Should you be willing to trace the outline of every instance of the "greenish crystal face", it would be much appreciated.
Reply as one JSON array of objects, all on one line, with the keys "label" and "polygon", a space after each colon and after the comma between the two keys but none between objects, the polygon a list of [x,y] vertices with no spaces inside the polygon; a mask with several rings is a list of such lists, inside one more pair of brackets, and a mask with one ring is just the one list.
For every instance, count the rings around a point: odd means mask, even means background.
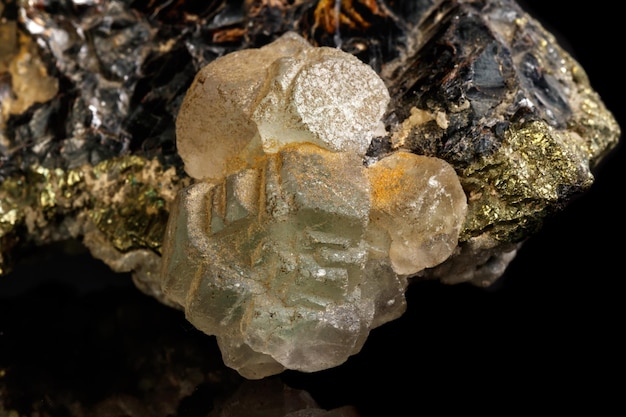
[{"label": "greenish crystal face", "polygon": [[217,336],[226,362],[247,377],[257,378],[278,372],[285,368],[314,371],[336,366],[360,350],[371,328],[398,317],[405,311],[404,294],[407,276],[444,261],[455,249],[466,208],[465,197],[453,168],[440,160],[403,153],[391,155],[366,169],[358,155],[332,152],[309,144],[287,146],[277,153],[268,155],[254,167],[229,175],[220,183],[199,182],[182,191],[170,220],[164,247],[163,293],[184,309],[189,320],[202,331]]}]

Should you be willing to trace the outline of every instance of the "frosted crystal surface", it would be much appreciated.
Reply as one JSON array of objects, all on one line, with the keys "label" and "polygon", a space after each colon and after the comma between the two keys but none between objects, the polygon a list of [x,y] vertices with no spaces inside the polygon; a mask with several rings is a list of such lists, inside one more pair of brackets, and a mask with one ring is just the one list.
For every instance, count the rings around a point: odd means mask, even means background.
[{"label": "frosted crystal surface", "polygon": [[[181,190],[171,212],[164,241],[161,289],[169,302],[181,307],[192,324],[207,334],[216,335],[225,363],[252,380],[290,369],[311,372],[336,367],[361,349],[371,329],[399,317],[405,310],[404,294],[409,277],[446,260],[455,249],[467,209],[466,198],[454,169],[443,160],[397,151],[371,164],[364,164],[364,155],[370,142],[378,133],[389,98],[386,88],[375,72],[350,55],[328,48],[313,48],[297,36],[289,34],[260,50],[244,51],[225,56],[197,77],[180,112],[176,125],[186,170],[197,182]],[[265,70],[255,77],[250,70],[253,60]]]},{"label": "frosted crystal surface", "polygon": [[258,129],[264,152],[275,152],[287,143],[295,141],[314,143],[329,150],[353,152],[364,156],[373,134],[385,132],[380,120],[386,110],[389,100],[388,92],[383,82],[371,68],[360,61],[355,57],[340,50],[326,47],[316,48],[311,47],[303,50],[295,56],[282,58],[273,64],[267,92],[252,115]]},{"label": "frosted crystal surface", "polygon": [[383,82],[372,69],[352,55],[336,49],[327,47],[314,48],[296,33],[288,32],[276,41],[261,48],[242,50],[220,57],[203,68],[196,76],[181,106],[176,125],[178,151],[184,162],[186,172],[195,179],[221,179],[235,170],[245,166],[264,153],[275,152],[288,143],[313,143],[330,150],[354,152],[363,156],[373,136],[385,132],[381,120],[389,102],[389,94]]}]

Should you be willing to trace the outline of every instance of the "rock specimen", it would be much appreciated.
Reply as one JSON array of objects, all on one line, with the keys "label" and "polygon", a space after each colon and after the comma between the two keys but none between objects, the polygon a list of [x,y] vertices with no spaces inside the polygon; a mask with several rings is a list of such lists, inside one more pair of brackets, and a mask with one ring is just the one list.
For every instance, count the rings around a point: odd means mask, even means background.
[{"label": "rock specimen", "polygon": [[[239,282],[240,309],[225,305],[223,321],[246,325],[218,338],[230,348],[227,361],[253,377],[290,367],[311,371],[307,361],[296,359],[303,349],[328,348],[329,331],[337,327],[340,345],[329,367],[358,350],[368,329],[401,315],[405,283],[416,278],[488,286],[500,277],[523,241],[540,229],[543,220],[559,211],[593,183],[593,168],[617,143],[621,130],[590,84],[584,71],[537,22],[511,0],[302,1],[294,2],[137,2],[104,0],[90,1],[0,3],[0,273],[6,273],[21,249],[75,237],[116,271],[132,271],[138,287],[172,306],[187,309],[192,320],[200,320],[199,306],[191,301],[208,296],[200,278],[162,286],[161,268],[177,268],[175,252],[185,245],[200,256],[184,269],[197,268],[199,278],[210,266],[248,277],[271,265],[297,268],[317,282],[329,282],[327,294],[302,291],[310,316],[319,321],[323,344],[308,346],[302,341],[281,352],[279,340],[289,335],[259,325],[274,307],[297,299],[295,272],[279,271],[288,285],[262,286],[254,278]],[[210,125],[180,106],[198,71],[204,77],[239,81],[203,86],[216,99],[207,104]],[[451,197],[429,224],[420,222],[429,205],[415,205],[423,194],[460,183],[468,207],[459,226],[460,198]],[[176,136],[194,132],[213,136],[220,146],[192,140],[175,147]],[[315,220],[319,214],[330,218],[327,229],[297,228],[298,222]],[[263,254],[261,242],[269,242],[274,259],[259,269],[251,264]],[[249,62],[218,71],[202,70],[219,59]],[[187,222],[193,205],[207,208],[199,223]],[[300,188],[304,184],[329,197],[319,201]],[[165,240],[165,224],[171,211],[178,220]],[[301,106],[311,88],[317,92],[314,106]],[[254,297],[260,285],[271,297],[252,303]],[[350,319],[335,327],[330,318],[343,315]],[[196,184],[182,193],[176,206],[174,195],[195,180]],[[385,278],[388,284],[372,286],[372,276]],[[424,172],[432,172],[435,180],[423,182]],[[303,36],[314,48],[295,35],[280,36],[293,31]],[[276,322],[287,323],[286,309]],[[267,46],[279,38],[282,48]],[[255,333],[269,341],[267,350]],[[295,256],[309,249],[315,256]],[[344,331],[350,321],[358,331]],[[332,180],[315,182],[322,173]],[[188,234],[204,224],[203,233]],[[440,226],[443,238],[432,238]],[[27,72],[32,82],[21,79]]]},{"label": "rock specimen", "polygon": [[543,220],[563,208],[571,198],[589,188],[593,180],[592,168],[617,142],[621,130],[591,87],[584,71],[541,26],[511,1],[440,1],[419,24],[419,44],[415,52],[401,67],[389,68],[393,115],[399,122],[391,137],[392,147],[443,158],[455,167],[468,197],[468,213],[457,255],[444,265],[426,272],[425,276],[436,277],[451,284],[468,281],[481,286],[489,286],[501,275],[521,242],[540,228]]},{"label": "rock specimen", "polygon": [[[265,377],[288,368],[311,372],[336,366],[361,349],[370,329],[402,315],[407,277],[444,261],[455,250],[466,210],[466,198],[454,169],[443,160],[402,152],[392,153],[366,168],[363,158],[389,101],[385,86],[372,69],[348,54],[331,48],[313,48],[297,35],[289,33],[259,50],[242,51],[217,59],[199,73],[184,100],[177,122],[178,141],[187,172],[204,180],[182,190],[170,216],[163,249],[162,293],[169,301],[182,307],[191,323],[208,334],[216,335],[226,363],[251,379]],[[266,62],[269,70],[246,74],[252,55],[256,62]],[[341,83],[337,88],[326,87],[330,79]],[[212,164],[215,154],[223,158],[219,164]]]}]

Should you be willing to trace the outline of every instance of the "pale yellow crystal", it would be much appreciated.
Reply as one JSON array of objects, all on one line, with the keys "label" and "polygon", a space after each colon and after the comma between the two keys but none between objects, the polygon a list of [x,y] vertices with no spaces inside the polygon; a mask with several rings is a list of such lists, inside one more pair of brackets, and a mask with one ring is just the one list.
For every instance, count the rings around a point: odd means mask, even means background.
[{"label": "pale yellow crystal", "polygon": [[181,105],[176,123],[177,149],[185,164],[185,170],[192,178],[223,178],[227,167],[237,162],[239,156],[257,132],[256,127],[250,117],[264,87],[269,66],[279,58],[292,55],[305,48],[311,47],[305,40],[297,35],[289,33],[270,45],[257,49],[246,49],[228,54],[213,61],[198,72]]},{"label": "pale yellow crystal", "polygon": [[372,224],[387,231],[391,239],[389,254],[394,271],[399,274],[409,275],[439,264],[448,258],[457,245],[458,237],[465,218],[467,207],[464,191],[452,166],[438,158],[422,156],[404,152],[397,152],[379,161],[368,169],[373,191]]},{"label": "pale yellow crystal", "polygon": [[274,153],[287,144],[309,142],[333,151],[346,151],[364,155],[372,138],[385,132],[381,120],[389,102],[389,94],[383,82],[372,69],[352,55],[333,48],[314,48],[297,34],[289,32],[276,41],[261,48],[238,51],[219,58],[204,67],[196,76],[181,106],[176,122],[177,144],[178,151],[184,162],[186,172],[193,178],[219,180],[231,173],[248,165],[264,153]]}]

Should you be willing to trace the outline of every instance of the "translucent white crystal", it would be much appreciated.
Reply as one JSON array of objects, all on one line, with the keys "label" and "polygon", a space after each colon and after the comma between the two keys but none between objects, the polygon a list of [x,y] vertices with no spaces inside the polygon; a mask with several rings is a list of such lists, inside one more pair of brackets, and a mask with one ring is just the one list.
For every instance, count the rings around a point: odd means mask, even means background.
[{"label": "translucent white crystal", "polygon": [[186,172],[193,178],[218,180],[230,173],[247,165],[264,152],[276,152],[288,143],[309,142],[334,151],[348,151],[363,155],[373,137],[385,131],[380,121],[389,104],[389,94],[383,82],[372,69],[352,55],[333,48],[314,48],[297,34],[289,32],[276,41],[261,48],[237,51],[214,60],[197,74],[181,106],[176,125],[178,151],[184,162]]}]

